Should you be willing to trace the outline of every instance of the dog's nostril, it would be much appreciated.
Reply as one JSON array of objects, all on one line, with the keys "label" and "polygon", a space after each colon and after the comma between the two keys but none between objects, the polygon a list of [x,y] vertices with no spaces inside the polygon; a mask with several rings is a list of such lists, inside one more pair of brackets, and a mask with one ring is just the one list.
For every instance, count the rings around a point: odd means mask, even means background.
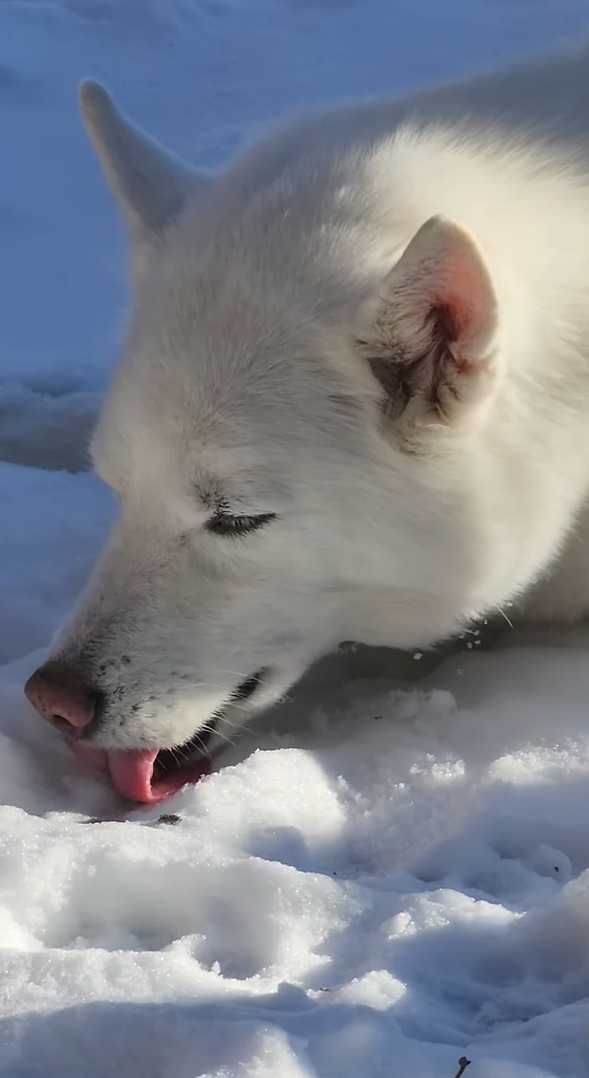
[{"label": "dog's nostril", "polygon": [[80,736],[83,727],[75,726],[66,717],[56,714],[52,714],[49,720],[60,732],[72,736]]}]

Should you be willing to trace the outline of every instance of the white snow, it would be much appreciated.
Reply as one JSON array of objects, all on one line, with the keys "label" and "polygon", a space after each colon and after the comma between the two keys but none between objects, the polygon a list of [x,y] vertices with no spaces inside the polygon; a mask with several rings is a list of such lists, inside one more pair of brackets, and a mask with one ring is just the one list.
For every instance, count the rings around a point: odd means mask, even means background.
[{"label": "white snow", "polygon": [[399,662],[357,649],[334,657],[314,672],[289,704],[230,746],[220,771],[156,809],[128,812],[99,780],[83,772],[24,702],[22,686],[88,573],[113,511],[108,493],[85,471],[84,438],[113,358],[125,292],[119,225],[78,122],[74,88],[84,74],[104,79],[135,118],[203,166],[216,167],[256,124],[293,106],[338,96],[400,90],[572,39],[589,30],[587,0],[205,0],[10,0],[0,5],[0,269],[0,590],[0,1076],[17,1078],[454,1078],[461,1055],[472,1060],[466,1078],[588,1078],[589,1066],[589,629],[529,637],[507,631],[500,641],[466,640],[436,668],[427,654]]}]

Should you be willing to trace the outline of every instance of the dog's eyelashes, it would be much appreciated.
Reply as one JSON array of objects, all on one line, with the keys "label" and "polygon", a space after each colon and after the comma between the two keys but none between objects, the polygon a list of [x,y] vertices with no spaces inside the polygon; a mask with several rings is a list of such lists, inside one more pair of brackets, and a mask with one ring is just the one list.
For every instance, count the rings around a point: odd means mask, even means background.
[{"label": "dog's eyelashes", "polygon": [[258,530],[276,519],[276,513],[266,513],[254,515],[233,515],[219,511],[209,519],[206,525],[206,530],[210,533],[221,536],[236,537],[243,536]]}]

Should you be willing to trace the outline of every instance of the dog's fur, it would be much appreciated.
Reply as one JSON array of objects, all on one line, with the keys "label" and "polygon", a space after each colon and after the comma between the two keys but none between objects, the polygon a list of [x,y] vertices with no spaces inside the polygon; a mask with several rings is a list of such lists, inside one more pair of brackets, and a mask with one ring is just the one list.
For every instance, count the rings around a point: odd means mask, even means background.
[{"label": "dog's fur", "polygon": [[[103,747],[170,747],[183,743],[208,723],[244,680],[259,674],[257,693],[231,711],[232,723],[280,696],[314,659],[345,639],[400,647],[427,646],[528,593],[531,616],[576,619],[589,607],[589,220],[589,173],[585,143],[589,100],[589,53],[584,50],[398,102],[380,101],[337,108],[290,121],[243,153],[221,177],[200,176],[156,145],[119,115],[105,91],[92,82],[82,86],[83,119],[129,227],[134,298],[132,321],[93,442],[94,467],[120,498],[120,515],[95,575],[52,654],[79,669],[105,697],[92,741]],[[214,533],[236,526],[227,516],[255,516],[274,514],[245,536]]]}]

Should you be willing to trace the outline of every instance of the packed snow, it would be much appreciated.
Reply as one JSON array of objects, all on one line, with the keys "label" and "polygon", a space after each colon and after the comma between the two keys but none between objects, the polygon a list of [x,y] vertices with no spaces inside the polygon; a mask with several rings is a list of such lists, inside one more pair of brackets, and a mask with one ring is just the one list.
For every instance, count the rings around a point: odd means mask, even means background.
[{"label": "packed snow", "polygon": [[248,0],[11,0],[0,5],[0,267],[0,583],[3,613],[0,640],[0,1076],[12,1078],[455,1078],[461,1056],[471,1061],[466,1078],[588,1078],[589,1061],[589,631],[473,633],[440,656],[398,656],[349,647],[316,668],[288,702],[229,745],[214,774],[155,808],[128,810],[97,777],[84,772],[25,702],[21,688],[88,574],[113,512],[110,496],[86,470],[86,437],[114,356],[125,297],[122,239],[116,216],[78,121],[75,90],[82,76],[105,80],[126,110],[170,145],[204,167],[217,168],[257,125],[293,107],[343,96],[408,89],[577,38],[589,30],[587,0]]}]

